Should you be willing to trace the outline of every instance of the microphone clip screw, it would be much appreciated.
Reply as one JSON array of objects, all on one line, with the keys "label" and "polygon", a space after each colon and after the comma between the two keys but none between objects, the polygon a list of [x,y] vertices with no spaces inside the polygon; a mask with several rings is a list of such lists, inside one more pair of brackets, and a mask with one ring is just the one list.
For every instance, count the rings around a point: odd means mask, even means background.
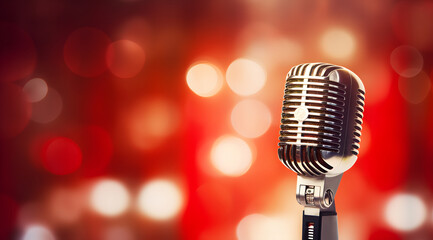
[{"label": "microphone clip screw", "polygon": [[305,193],[305,200],[307,205],[314,205],[314,186],[307,186]]},{"label": "microphone clip screw", "polygon": [[333,193],[331,189],[329,189],[325,192],[323,202],[325,207],[327,207],[327,208],[331,206],[333,202],[334,196],[333,198]]}]

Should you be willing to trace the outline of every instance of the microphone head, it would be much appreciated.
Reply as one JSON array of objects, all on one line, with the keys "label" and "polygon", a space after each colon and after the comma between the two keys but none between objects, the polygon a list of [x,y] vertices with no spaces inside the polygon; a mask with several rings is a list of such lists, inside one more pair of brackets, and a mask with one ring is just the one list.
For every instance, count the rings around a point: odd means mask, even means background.
[{"label": "microphone head", "polygon": [[332,176],[340,174],[352,167],[357,158],[360,140],[364,107],[365,88],[359,77],[349,70],[343,67],[325,63],[307,63],[298,65],[292,68],[287,75],[282,111],[281,125],[278,154],[280,159],[284,165],[299,175],[306,176]]}]

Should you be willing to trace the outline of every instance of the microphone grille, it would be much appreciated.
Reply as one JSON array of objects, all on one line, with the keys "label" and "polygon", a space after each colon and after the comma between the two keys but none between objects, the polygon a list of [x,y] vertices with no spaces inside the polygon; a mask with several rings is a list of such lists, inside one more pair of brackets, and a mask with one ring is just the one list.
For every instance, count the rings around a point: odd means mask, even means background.
[{"label": "microphone grille", "polygon": [[352,148],[352,152],[355,156],[359,154],[359,150],[358,150],[360,146],[359,144],[361,140],[360,138],[361,136],[362,125],[363,121],[362,121],[364,109],[365,93],[362,89],[358,89],[358,91],[356,103],[355,120],[353,136]]},{"label": "microphone grille", "polygon": [[[280,159],[285,166],[300,175],[320,176],[334,169],[335,162],[329,162],[329,156],[345,156],[349,153],[357,156],[360,142],[362,120],[364,108],[364,91],[357,88],[358,85],[350,83],[352,77],[344,67],[323,63],[308,63],[293,67],[289,72],[286,80],[281,119],[281,125],[278,154]],[[336,70],[343,70],[340,72],[348,74],[339,76],[343,78],[337,81],[334,77],[330,80],[330,74]],[[352,94],[357,100],[352,102]]]},{"label": "microphone grille", "polygon": [[332,71],[342,67],[326,64],[302,64],[291,69],[286,80],[285,90],[282,111],[280,138],[280,146],[291,144],[297,145],[318,147],[325,150],[338,152],[340,146],[343,123],[346,85],[331,80],[326,76]]}]

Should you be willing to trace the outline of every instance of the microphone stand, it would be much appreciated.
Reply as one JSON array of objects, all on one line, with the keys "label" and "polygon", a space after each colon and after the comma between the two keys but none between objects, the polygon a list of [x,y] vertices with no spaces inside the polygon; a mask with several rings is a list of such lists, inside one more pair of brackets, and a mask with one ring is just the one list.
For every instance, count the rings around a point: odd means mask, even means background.
[{"label": "microphone stand", "polygon": [[329,176],[311,177],[302,176],[298,175],[297,182],[297,191],[296,198],[299,203],[304,206],[303,217],[302,240],[338,240],[338,230],[337,215],[335,207],[334,197],[340,182],[342,174],[330,177]]}]

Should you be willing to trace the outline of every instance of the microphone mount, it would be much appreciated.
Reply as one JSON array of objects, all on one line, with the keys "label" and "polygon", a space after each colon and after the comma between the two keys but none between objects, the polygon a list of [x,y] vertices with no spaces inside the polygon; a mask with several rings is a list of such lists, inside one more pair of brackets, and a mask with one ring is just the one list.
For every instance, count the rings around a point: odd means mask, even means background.
[{"label": "microphone mount", "polygon": [[279,158],[284,165],[298,175],[297,180],[296,200],[304,207],[303,218],[303,240],[338,240],[337,219],[334,197],[337,191],[343,173],[352,167],[357,159],[361,133],[365,95],[365,89],[362,82],[358,76],[344,67],[325,63],[307,63],[295,66],[289,72],[286,78],[282,110],[278,154]]},{"label": "microphone mount", "polygon": [[303,220],[303,225],[302,229],[303,233],[303,239],[310,240],[338,240],[338,234],[337,215],[335,205],[334,197],[343,174],[339,175],[333,176],[307,177],[298,175],[297,180],[297,189],[296,198],[299,204],[304,205]]}]

